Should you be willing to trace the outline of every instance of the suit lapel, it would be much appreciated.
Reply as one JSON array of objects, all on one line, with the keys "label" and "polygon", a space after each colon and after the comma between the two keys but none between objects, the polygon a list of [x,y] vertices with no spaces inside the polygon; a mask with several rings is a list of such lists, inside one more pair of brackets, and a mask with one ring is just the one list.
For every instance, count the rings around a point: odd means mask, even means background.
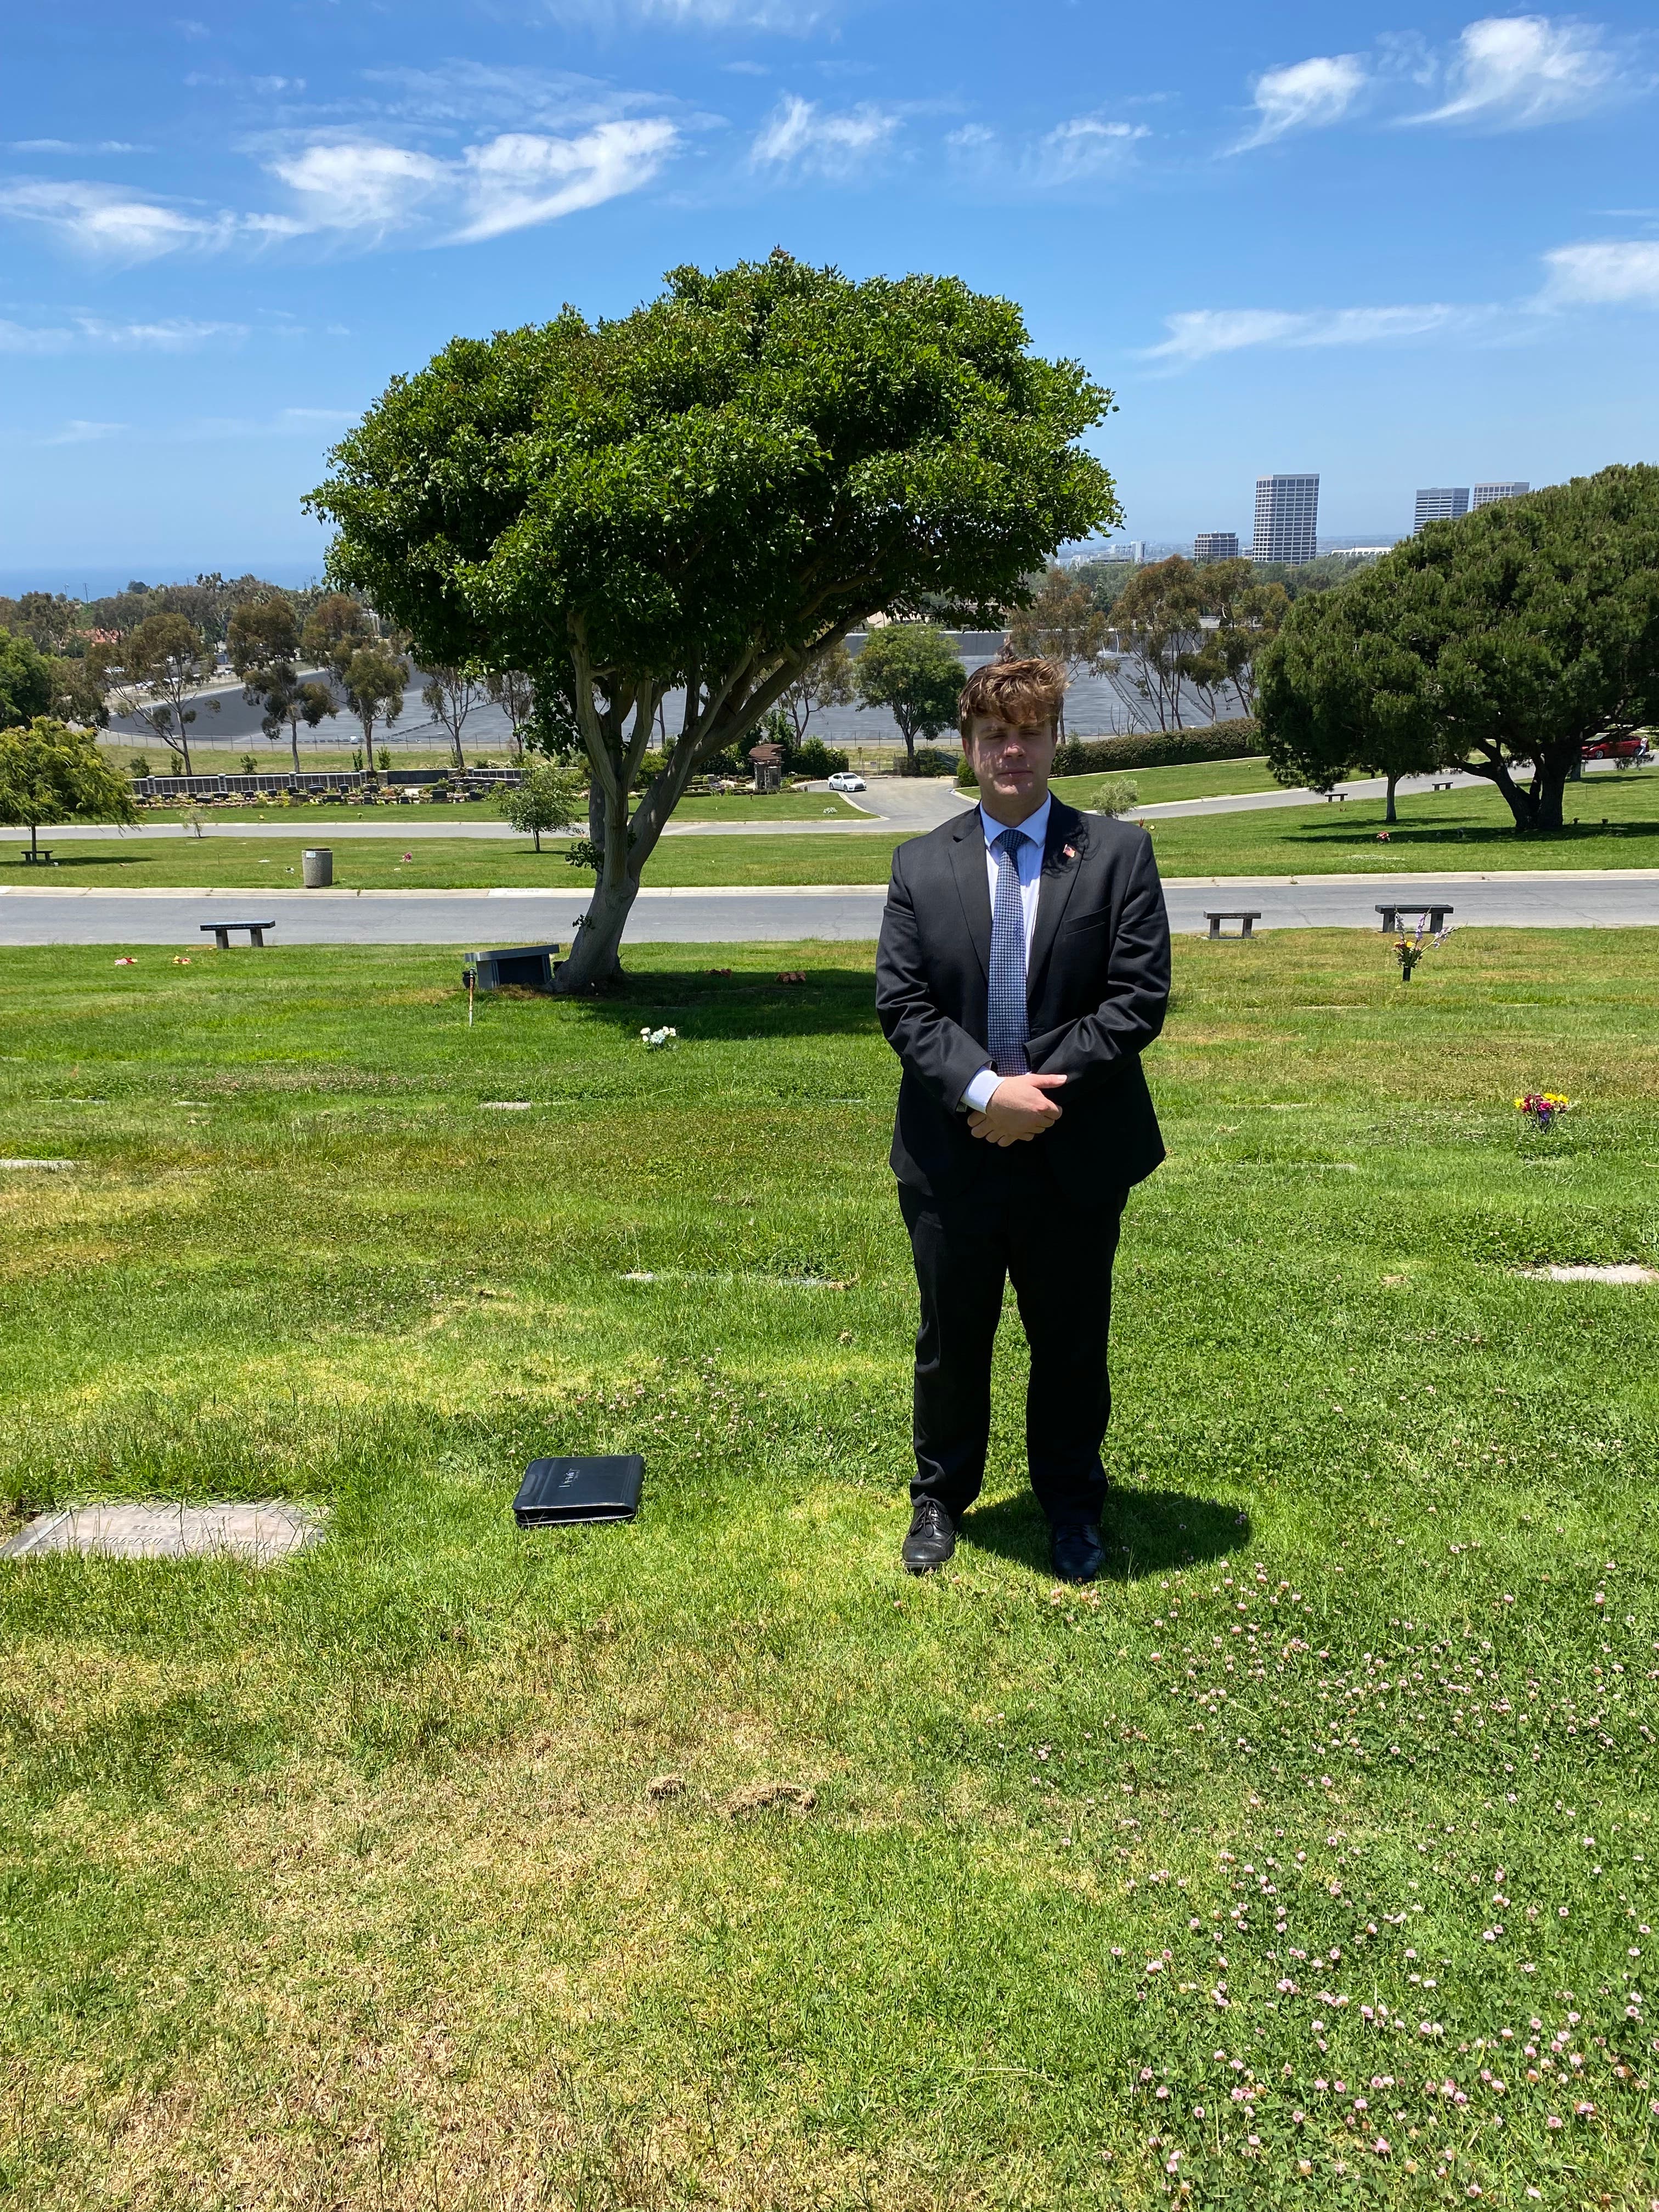
[{"label": "suit lapel", "polygon": [[1038,897],[1038,906],[1027,975],[1028,1006],[1035,1000],[1061,922],[1080,874],[1080,859],[1087,846],[1084,817],[1075,810],[1055,799],[1051,805]]},{"label": "suit lapel", "polygon": [[953,869],[969,933],[983,976],[988,978],[992,921],[984,835],[977,806],[963,816],[956,829],[951,849]]}]

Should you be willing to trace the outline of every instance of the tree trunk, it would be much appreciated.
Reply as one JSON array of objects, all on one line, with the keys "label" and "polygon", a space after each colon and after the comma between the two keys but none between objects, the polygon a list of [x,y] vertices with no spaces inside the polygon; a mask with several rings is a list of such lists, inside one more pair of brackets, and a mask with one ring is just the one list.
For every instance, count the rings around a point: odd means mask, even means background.
[{"label": "tree trunk", "polygon": [[1534,770],[1532,790],[1534,828],[1542,830],[1560,830],[1564,826],[1564,798],[1570,763],[1555,761],[1553,757],[1547,763],[1541,761]]},{"label": "tree trunk", "polygon": [[291,741],[291,751],[294,774],[297,780],[301,775],[301,766],[298,746],[297,730],[298,725],[297,719],[290,720]]},{"label": "tree trunk", "polygon": [[560,968],[557,988],[563,993],[583,993],[612,987],[620,978],[620,941],[638,889],[638,872],[629,866],[629,828],[625,790],[618,807],[608,809],[596,778],[590,794],[590,841],[599,848],[600,862],[594,892],[574,940],[569,957]]},{"label": "tree trunk", "polygon": [[1387,787],[1385,813],[1386,823],[1392,824],[1397,823],[1396,794],[1399,775],[1395,772],[1389,772],[1387,778]]},{"label": "tree trunk", "polygon": [[451,724],[447,726],[451,742],[453,766],[458,772],[465,771],[465,765],[460,732],[458,726]]},{"label": "tree trunk", "polygon": [[532,830],[534,851],[538,856],[541,853],[540,838],[541,832],[539,826],[535,826]]},{"label": "tree trunk", "polygon": [[31,821],[29,824],[31,842],[31,861],[38,863],[38,824]]}]

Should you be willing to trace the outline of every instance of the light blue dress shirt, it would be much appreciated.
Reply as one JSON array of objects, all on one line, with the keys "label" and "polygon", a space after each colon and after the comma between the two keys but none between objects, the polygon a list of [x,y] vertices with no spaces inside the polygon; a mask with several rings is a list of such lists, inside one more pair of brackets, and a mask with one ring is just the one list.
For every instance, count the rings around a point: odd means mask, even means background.
[{"label": "light blue dress shirt", "polygon": [[[1017,848],[1015,856],[1019,882],[1028,975],[1037,913],[1042,868],[1052,800],[1047,797],[1037,810],[1020,823],[1008,826],[987,816],[982,807],[978,810],[984,839],[988,892],[994,912],[999,862],[992,844],[1009,826],[1016,827],[1026,842]],[[1001,1079],[988,1059],[987,1065],[973,1077],[963,1093],[962,1105],[973,1110],[983,1111]]]}]

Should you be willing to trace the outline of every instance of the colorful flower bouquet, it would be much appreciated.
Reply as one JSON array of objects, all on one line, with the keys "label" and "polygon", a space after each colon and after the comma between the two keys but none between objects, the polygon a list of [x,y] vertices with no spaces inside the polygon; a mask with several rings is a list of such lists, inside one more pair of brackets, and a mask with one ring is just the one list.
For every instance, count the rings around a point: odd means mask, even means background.
[{"label": "colorful flower bouquet", "polygon": [[1572,1103],[1567,1097],[1538,1091],[1516,1098],[1516,1107],[1540,1133],[1548,1133],[1556,1117],[1569,1111]]},{"label": "colorful flower bouquet", "polygon": [[677,1030],[672,1026],[652,1029],[647,1026],[641,1029],[640,1035],[642,1044],[647,1050],[672,1049],[678,1046]]},{"label": "colorful flower bouquet", "polygon": [[1409,984],[1415,969],[1428,951],[1440,946],[1453,933],[1449,926],[1430,937],[1424,926],[1419,925],[1414,933],[1409,936],[1402,931],[1393,948],[1401,966],[1402,983]]}]

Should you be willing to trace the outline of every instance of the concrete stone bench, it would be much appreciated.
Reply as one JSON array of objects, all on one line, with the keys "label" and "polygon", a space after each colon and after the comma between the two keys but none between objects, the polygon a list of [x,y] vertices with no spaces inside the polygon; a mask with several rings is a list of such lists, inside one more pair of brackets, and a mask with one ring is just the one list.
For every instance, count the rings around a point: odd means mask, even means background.
[{"label": "concrete stone bench", "polygon": [[1246,940],[1252,937],[1254,921],[1261,918],[1262,910],[1206,910],[1206,919],[1209,925],[1208,938],[1212,940],[1220,939],[1224,936],[1223,922],[1235,921],[1240,923],[1239,938]]},{"label": "concrete stone bench", "polygon": [[227,921],[198,925],[204,933],[210,930],[215,937],[216,950],[229,950],[229,934],[234,931],[247,931],[251,947],[264,947],[264,932],[275,927],[274,921]]},{"label": "concrete stone bench", "polygon": [[1445,917],[1455,910],[1450,904],[1439,903],[1395,902],[1377,905],[1376,909],[1382,917],[1381,927],[1383,933],[1391,934],[1405,926],[1398,921],[1398,915],[1408,914],[1425,917],[1431,933],[1438,934],[1443,928]]}]

